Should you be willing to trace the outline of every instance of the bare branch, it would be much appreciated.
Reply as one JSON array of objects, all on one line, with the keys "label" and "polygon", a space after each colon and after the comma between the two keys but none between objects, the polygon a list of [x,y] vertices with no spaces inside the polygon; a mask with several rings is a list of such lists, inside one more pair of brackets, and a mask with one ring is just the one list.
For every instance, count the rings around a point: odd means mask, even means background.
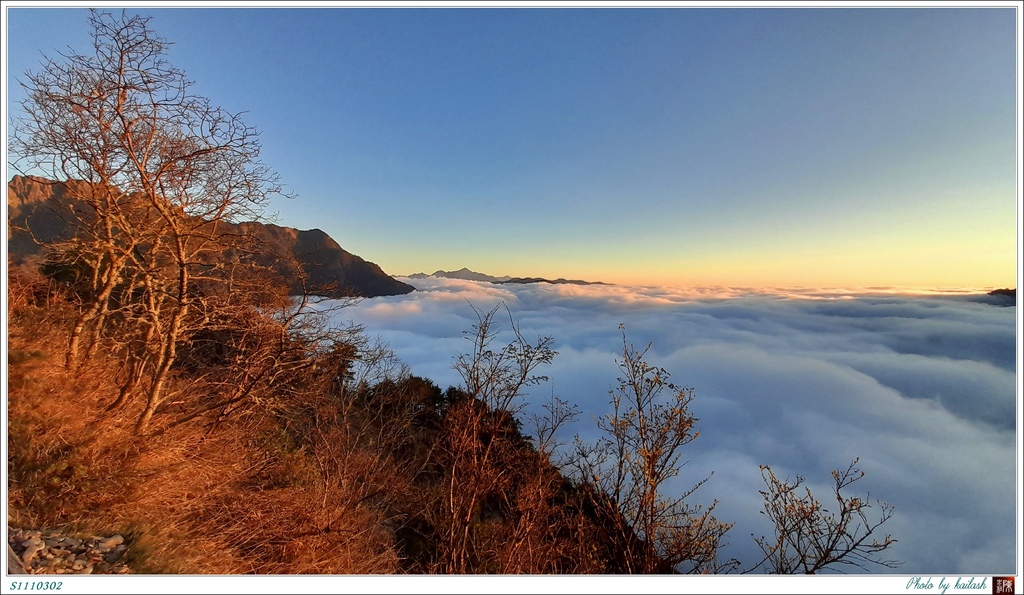
[{"label": "bare branch", "polygon": [[833,493],[837,508],[835,513],[830,513],[821,502],[815,499],[808,488],[800,490],[805,478],[799,475],[792,481],[779,479],[768,465],[761,466],[761,472],[767,488],[762,494],[765,500],[763,513],[775,526],[775,538],[764,537],[754,538],[764,554],[763,559],[748,572],[764,566],[770,572],[782,574],[798,573],[813,574],[826,570],[841,572],[844,565],[862,568],[873,565],[896,569],[901,563],[896,560],[880,559],[877,555],[898,541],[887,534],[880,540],[867,541],[893,514],[893,506],[880,501],[876,502],[880,509],[877,522],[869,520],[866,511],[871,508],[869,495],[864,498],[844,496],[841,492],[866,475],[857,467],[858,459],[854,459],[845,471],[832,471],[834,483]]}]

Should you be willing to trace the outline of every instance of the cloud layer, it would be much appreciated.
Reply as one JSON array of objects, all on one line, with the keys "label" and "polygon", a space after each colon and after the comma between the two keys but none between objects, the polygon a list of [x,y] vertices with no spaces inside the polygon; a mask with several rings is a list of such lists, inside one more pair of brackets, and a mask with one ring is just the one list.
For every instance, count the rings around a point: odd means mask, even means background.
[{"label": "cloud layer", "polygon": [[675,383],[695,388],[694,412],[700,419],[701,437],[689,445],[678,487],[681,492],[714,471],[713,478],[692,496],[705,504],[717,498],[719,520],[735,521],[726,555],[739,558],[746,568],[760,560],[751,536],[771,531],[762,516],[760,464],[769,464],[779,476],[803,475],[819,500],[829,499],[832,468],[844,468],[856,456],[867,476],[854,487],[896,505],[896,514],[883,528],[899,540],[889,553],[904,563],[899,574],[999,575],[1015,572],[1017,402],[1015,308],[992,306],[961,295],[909,295],[880,290],[873,293],[718,290],[559,285],[500,285],[448,279],[403,279],[419,289],[410,295],[368,299],[338,316],[364,325],[368,334],[382,337],[417,375],[431,378],[443,388],[460,380],[451,367],[453,356],[466,348],[465,336],[482,312],[504,301],[526,337],[553,336],[559,354],[544,373],[551,378],[528,398],[530,411],[552,393],[580,406],[584,414],[563,436],[597,437],[593,418],[609,411],[608,390],[615,381],[622,340],[619,324],[624,324],[629,341],[641,347],[651,342],[650,363],[668,368]]}]

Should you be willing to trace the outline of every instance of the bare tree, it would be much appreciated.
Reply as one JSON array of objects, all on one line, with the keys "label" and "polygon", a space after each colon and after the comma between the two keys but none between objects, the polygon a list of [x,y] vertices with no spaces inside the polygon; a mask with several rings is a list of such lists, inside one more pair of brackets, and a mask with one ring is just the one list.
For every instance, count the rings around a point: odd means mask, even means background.
[{"label": "bare tree", "polygon": [[561,444],[558,435],[563,425],[578,417],[579,408],[553,395],[543,406],[544,413],[531,415],[534,448],[522,450],[518,458],[517,471],[519,479],[515,488],[504,492],[505,507],[511,512],[510,529],[504,535],[500,565],[501,573],[533,574],[587,570],[585,564],[573,551],[576,540],[568,532],[577,520],[566,502],[566,489],[568,483],[556,463],[557,451]]},{"label": "bare tree", "polygon": [[892,517],[894,507],[879,500],[880,513],[877,521],[868,520],[867,510],[871,508],[869,494],[863,498],[842,496],[841,491],[864,477],[865,473],[856,467],[859,459],[854,459],[845,471],[834,470],[832,474],[834,481],[833,491],[837,508],[836,513],[830,513],[821,502],[813,497],[809,488],[799,489],[805,478],[797,476],[794,482],[779,479],[768,465],[760,467],[767,489],[761,492],[765,500],[763,513],[775,526],[775,536],[755,538],[765,557],[751,571],[766,565],[769,572],[783,574],[803,573],[814,574],[827,569],[836,570],[842,566],[864,567],[876,564],[890,569],[899,566],[899,561],[880,559],[878,555],[898,541],[887,534],[880,541],[876,539],[868,540],[880,526]]},{"label": "bare tree", "polygon": [[679,474],[683,448],[699,436],[695,426],[697,419],[690,411],[694,391],[671,384],[666,369],[650,365],[644,360],[651,345],[639,351],[627,341],[623,329],[623,359],[617,362],[622,375],[617,388],[610,392],[613,412],[598,420],[598,426],[606,435],[595,444],[588,444],[576,438],[576,454],[572,462],[578,483],[591,486],[595,511],[603,521],[605,537],[623,573],[717,572],[735,564],[720,564],[717,555],[726,533],[733,525],[718,521],[712,514],[717,502],[706,507],[686,501],[708,478],[702,479],[678,497],[666,494],[668,482]]},{"label": "bare tree", "polygon": [[66,356],[68,367],[75,367],[85,335],[92,345],[112,309],[120,309],[132,337],[124,339],[133,353],[121,400],[138,384],[144,370],[148,377],[144,406],[136,428],[143,432],[164,400],[167,380],[179,347],[205,318],[201,285],[224,280],[226,264],[215,257],[244,239],[232,222],[259,218],[270,196],[281,191],[276,175],[258,160],[261,148],[258,132],[236,115],[193,93],[184,72],[165,61],[168,43],[150,32],[148,18],[91,11],[93,51],[84,55],[73,51],[45,61],[40,71],[26,74],[23,115],[14,122],[10,151],[19,157],[14,164],[61,180],[85,182],[76,196],[83,211],[74,247],[91,270],[91,290],[71,333]]},{"label": "bare tree", "polygon": [[515,416],[522,406],[520,399],[525,388],[547,379],[534,373],[537,367],[551,362],[556,353],[551,347],[553,340],[549,337],[539,338],[535,344],[526,340],[507,308],[513,341],[499,348],[493,347],[498,331],[494,318],[501,306],[484,313],[477,311],[478,321],[468,338],[473,346],[469,351],[458,356],[453,367],[464,379],[462,398],[450,405],[444,417],[441,445],[447,464],[447,476],[441,494],[443,512],[434,524],[440,534],[439,569],[446,573],[463,573],[477,569],[482,553],[475,550],[474,527],[480,519],[485,498],[500,495],[511,488],[513,469],[508,463],[512,454],[506,437],[517,428]]}]

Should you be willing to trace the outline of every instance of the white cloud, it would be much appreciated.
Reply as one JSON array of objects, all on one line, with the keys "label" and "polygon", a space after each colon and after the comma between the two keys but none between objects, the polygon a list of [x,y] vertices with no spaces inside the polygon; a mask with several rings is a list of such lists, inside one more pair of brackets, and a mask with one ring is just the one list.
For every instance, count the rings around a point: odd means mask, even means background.
[{"label": "white cloud", "polygon": [[685,490],[714,470],[714,477],[692,497],[699,503],[719,499],[719,520],[736,521],[726,553],[752,566],[758,550],[749,534],[768,532],[761,515],[759,464],[769,464],[782,476],[801,474],[822,501],[829,497],[831,470],[859,457],[867,476],[854,486],[896,505],[896,516],[883,527],[899,540],[891,554],[905,562],[898,573],[990,575],[1015,571],[1016,355],[1015,310],[974,302],[961,295],[906,295],[885,289],[862,295],[846,290],[808,292],[785,289],[769,291],[535,284],[503,285],[430,278],[407,280],[420,290],[412,294],[367,300],[341,313],[390,343],[416,374],[431,378],[442,387],[459,382],[450,365],[478,314],[504,301],[527,337],[552,336],[559,354],[545,373],[552,381],[534,390],[534,407],[551,392],[580,406],[585,414],[568,430],[592,439],[596,432],[592,418],[608,411],[608,390],[618,375],[615,360],[621,351],[620,323],[625,323],[628,340],[642,347],[651,341],[650,362],[670,370],[674,382],[695,388],[694,412],[700,419],[701,437],[690,445],[678,487]]}]

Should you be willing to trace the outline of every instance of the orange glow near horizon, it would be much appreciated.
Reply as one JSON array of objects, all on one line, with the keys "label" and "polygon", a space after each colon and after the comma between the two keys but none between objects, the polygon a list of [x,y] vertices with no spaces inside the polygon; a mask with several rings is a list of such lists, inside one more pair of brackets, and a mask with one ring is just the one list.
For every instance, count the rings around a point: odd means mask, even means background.
[{"label": "orange glow near horizon", "polygon": [[915,254],[899,257],[880,251],[873,253],[789,256],[777,259],[770,256],[750,258],[733,255],[690,260],[682,259],[666,262],[615,263],[611,266],[580,262],[546,263],[541,272],[524,274],[553,278],[562,277],[629,285],[663,285],[765,288],[790,287],[817,288],[836,287],[883,288],[905,288],[913,290],[937,290],[1015,288],[1017,284],[1017,263],[1014,253],[984,257],[958,255],[953,247],[944,254],[929,255]]}]

